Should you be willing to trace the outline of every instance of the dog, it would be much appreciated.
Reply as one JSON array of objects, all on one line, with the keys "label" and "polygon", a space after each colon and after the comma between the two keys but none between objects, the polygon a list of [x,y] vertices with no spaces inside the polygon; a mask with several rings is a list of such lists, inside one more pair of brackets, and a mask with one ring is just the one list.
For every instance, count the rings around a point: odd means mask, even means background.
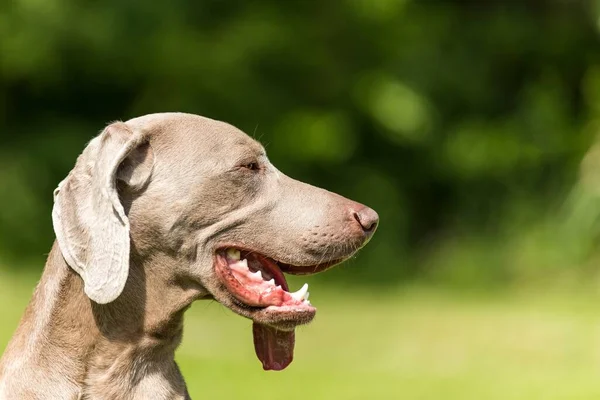
[{"label": "dog", "polygon": [[379,225],[376,211],[343,197],[287,177],[270,163],[262,145],[230,124],[191,114],[162,112],[111,124],[87,145],[73,169],[54,192],[53,225],[56,236],[42,276],[19,325],[0,362],[0,399],[190,399],[184,380],[173,357],[182,337],[184,313],[194,300],[213,298],[239,315],[252,319],[255,351],[265,370],[282,370],[293,359],[294,327],[310,322],[317,312],[308,299],[307,285],[291,292],[284,274],[315,274],[345,261],[368,242]]}]

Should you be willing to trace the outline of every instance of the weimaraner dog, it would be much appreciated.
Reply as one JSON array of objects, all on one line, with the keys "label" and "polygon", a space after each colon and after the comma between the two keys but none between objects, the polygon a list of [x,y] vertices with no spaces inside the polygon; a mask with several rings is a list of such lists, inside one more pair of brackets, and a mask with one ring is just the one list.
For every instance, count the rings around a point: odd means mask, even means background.
[{"label": "weimaraner dog", "polygon": [[293,360],[294,327],[312,321],[317,310],[310,304],[306,285],[296,292],[290,291],[283,273],[310,274],[325,270],[349,258],[370,239],[378,223],[378,215],[372,209],[332,193],[288,178],[270,163],[261,144],[229,124],[194,115],[178,113],[162,113],[111,124],[83,150],[73,170],[55,191],[52,218],[56,238],[40,281],[20,323],[0,362],[0,399],[189,399],[184,380],[174,360],[174,352],[182,340],[183,314],[195,299],[213,299],[253,321],[254,347],[264,369],[281,370]]}]

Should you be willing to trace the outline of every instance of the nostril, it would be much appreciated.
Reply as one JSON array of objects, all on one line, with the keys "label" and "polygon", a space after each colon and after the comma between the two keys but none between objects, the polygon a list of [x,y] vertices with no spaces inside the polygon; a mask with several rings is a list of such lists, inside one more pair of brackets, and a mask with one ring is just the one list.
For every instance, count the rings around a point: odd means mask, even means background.
[{"label": "nostril", "polygon": [[379,218],[377,213],[373,210],[367,207],[366,207],[358,211],[353,213],[355,219],[361,226],[364,232],[369,235],[373,233],[377,226]]},{"label": "nostril", "polygon": [[377,225],[377,222],[373,222],[367,226],[363,226],[363,227],[365,230],[365,231],[369,232],[369,233],[374,231]]}]

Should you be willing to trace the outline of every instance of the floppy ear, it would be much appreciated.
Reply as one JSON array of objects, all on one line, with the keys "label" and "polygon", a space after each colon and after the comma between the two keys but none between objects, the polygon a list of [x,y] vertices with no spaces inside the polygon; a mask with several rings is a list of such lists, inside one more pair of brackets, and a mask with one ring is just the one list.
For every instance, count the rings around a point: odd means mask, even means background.
[{"label": "floppy ear", "polygon": [[83,278],[85,292],[90,299],[101,304],[109,303],[120,295],[125,285],[129,270],[130,246],[129,221],[117,192],[117,178],[133,188],[144,186],[152,171],[153,161],[151,151],[144,135],[131,131],[126,124],[118,122],[109,126],[97,137],[91,141],[78,159],[74,168],[54,192],[53,225],[59,246],[68,265]]}]

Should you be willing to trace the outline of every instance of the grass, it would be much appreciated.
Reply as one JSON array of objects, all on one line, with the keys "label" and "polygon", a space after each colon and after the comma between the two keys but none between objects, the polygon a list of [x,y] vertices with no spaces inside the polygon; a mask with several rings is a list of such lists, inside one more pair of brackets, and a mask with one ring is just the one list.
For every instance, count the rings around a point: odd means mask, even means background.
[{"label": "grass", "polygon": [[[600,399],[600,300],[596,295],[552,292],[463,295],[425,288],[406,288],[393,293],[380,293],[376,290],[343,294],[323,285],[314,285],[312,298],[319,309],[317,320],[309,326],[298,329],[295,362],[284,372],[263,372],[253,352],[250,323],[213,302],[197,302],[188,313],[184,341],[177,356],[193,398],[230,399],[326,399],[513,400]],[[0,316],[4,322],[0,328],[0,347],[6,344],[29,298],[35,278],[0,273]]]}]

